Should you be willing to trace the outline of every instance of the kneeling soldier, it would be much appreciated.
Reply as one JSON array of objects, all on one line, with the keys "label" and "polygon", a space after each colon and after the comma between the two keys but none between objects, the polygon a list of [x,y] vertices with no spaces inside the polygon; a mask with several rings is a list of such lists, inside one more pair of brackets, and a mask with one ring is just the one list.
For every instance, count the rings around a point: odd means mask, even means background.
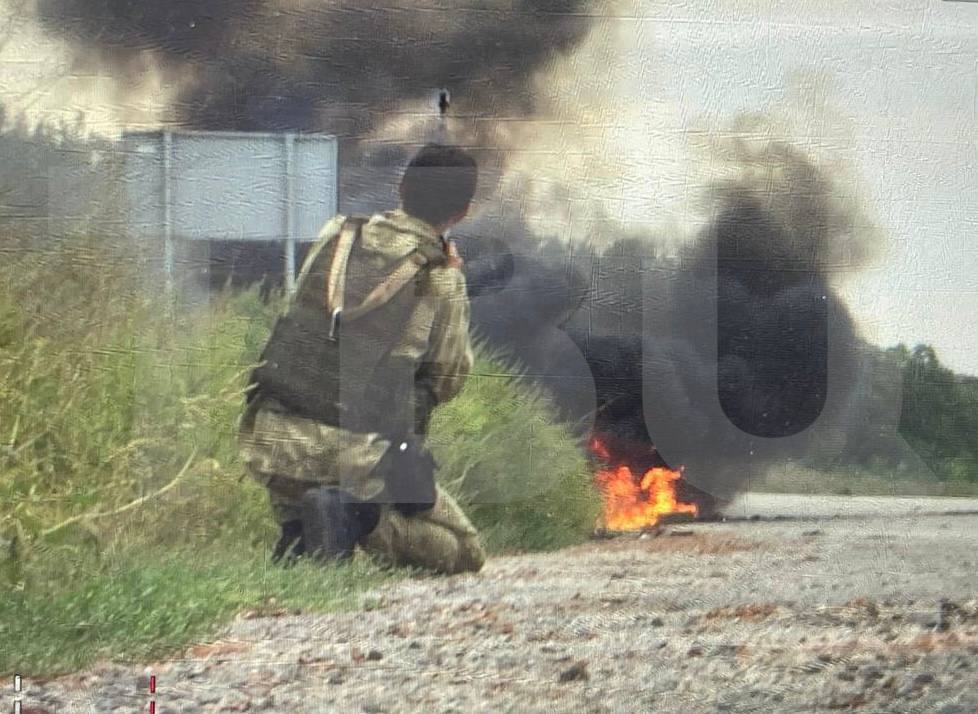
[{"label": "kneeling soldier", "polygon": [[417,566],[444,573],[480,570],[485,557],[475,529],[456,503],[434,483],[435,462],[423,443],[432,408],[458,394],[472,366],[468,302],[460,261],[445,234],[466,216],[475,192],[478,168],[471,157],[459,148],[428,144],[414,157],[401,179],[399,208],[364,219],[339,216],[328,222],[304,264],[289,308],[276,324],[253,377],[239,435],[246,467],[269,491],[274,513],[283,530],[272,559],[309,554],[324,561],[350,557],[357,545],[391,564]]}]

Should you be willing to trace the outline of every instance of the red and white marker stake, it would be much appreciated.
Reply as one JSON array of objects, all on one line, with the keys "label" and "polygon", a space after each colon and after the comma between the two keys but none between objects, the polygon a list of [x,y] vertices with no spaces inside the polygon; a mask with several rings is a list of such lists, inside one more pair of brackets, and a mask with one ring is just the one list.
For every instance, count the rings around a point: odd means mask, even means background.
[{"label": "red and white marker stake", "polygon": [[19,696],[23,689],[22,676],[18,674],[14,674],[14,691],[16,695],[18,695],[14,702],[14,714],[21,714],[22,710],[22,702]]},{"label": "red and white marker stake", "polygon": [[[151,695],[155,695],[156,689],[156,676],[152,674],[149,678],[149,691]],[[156,706],[155,699],[151,699],[149,703],[149,714],[155,714]]]}]

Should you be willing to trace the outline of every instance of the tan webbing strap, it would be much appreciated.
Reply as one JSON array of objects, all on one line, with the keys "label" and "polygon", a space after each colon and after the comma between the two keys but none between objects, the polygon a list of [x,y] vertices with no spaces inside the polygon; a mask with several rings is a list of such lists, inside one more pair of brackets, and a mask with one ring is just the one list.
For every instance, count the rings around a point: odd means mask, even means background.
[{"label": "tan webbing strap", "polygon": [[397,293],[407,285],[429,261],[419,252],[415,251],[403,258],[395,269],[379,284],[372,290],[359,306],[342,311],[342,319],[346,321],[355,320],[390,301]]},{"label": "tan webbing strap", "polygon": [[327,275],[325,290],[325,306],[328,315],[333,316],[343,309],[346,271],[349,257],[354,244],[358,238],[363,221],[355,219],[348,219],[343,225],[337,238],[333,254]]},{"label": "tan webbing strap", "polygon": [[329,338],[334,339],[342,317],[343,322],[356,320],[387,303],[410,282],[431,261],[421,251],[415,250],[403,258],[389,275],[370,292],[360,305],[349,309],[344,309],[345,278],[349,257],[355,243],[359,238],[363,220],[359,219],[351,219],[345,222],[337,238],[333,255],[327,275],[325,294],[325,307],[330,320]]}]

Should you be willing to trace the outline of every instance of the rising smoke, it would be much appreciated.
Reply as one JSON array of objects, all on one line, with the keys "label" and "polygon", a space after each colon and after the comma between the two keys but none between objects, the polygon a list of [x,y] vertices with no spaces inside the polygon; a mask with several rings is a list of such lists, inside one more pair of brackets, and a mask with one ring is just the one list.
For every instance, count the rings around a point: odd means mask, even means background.
[{"label": "rising smoke", "polygon": [[[849,313],[834,287],[846,273],[860,268],[876,253],[878,232],[859,205],[827,171],[788,143],[735,138],[716,149],[736,170],[705,188],[711,221],[674,255],[654,255],[669,242],[653,234],[612,239],[604,252],[575,255],[568,246],[545,245],[512,223],[497,233],[508,250],[470,243],[468,276],[477,296],[472,305],[476,323],[492,344],[507,344],[528,372],[550,387],[569,416],[634,446],[654,442],[658,450],[646,465],[684,466],[694,492],[686,495],[709,511],[712,505],[697,489],[726,502],[752,477],[779,461],[842,450],[867,365],[865,348]],[[595,410],[588,414],[587,376],[593,376]],[[540,325],[562,324],[571,345]],[[586,359],[588,375],[580,370],[580,354]],[[507,283],[497,294],[487,286]]]},{"label": "rising smoke", "polygon": [[111,68],[120,82],[140,80],[126,73],[144,65],[134,60],[150,54],[180,86],[172,107],[173,120],[179,125],[201,129],[273,130],[278,129],[327,130],[345,137],[365,137],[381,118],[402,111],[411,101],[428,97],[433,89],[450,84],[458,103],[455,110],[473,116],[527,116],[535,103],[530,80],[537,71],[582,41],[590,28],[583,0],[496,0],[463,6],[445,0],[398,4],[374,0],[343,2],[265,0],[39,0],[38,15],[44,25],[75,44],[78,53]]},{"label": "rising smoke", "polygon": [[[861,368],[861,340],[834,286],[839,271],[856,270],[874,253],[876,233],[856,202],[847,198],[829,171],[786,142],[746,141],[749,130],[711,148],[713,161],[730,169],[723,178],[704,178],[706,225],[691,238],[638,231],[623,237],[620,223],[599,219],[588,225],[584,242],[567,243],[533,229],[518,182],[482,181],[497,197],[497,207],[461,228],[476,331],[552,392],[566,417],[586,432],[593,427],[634,444],[656,444],[660,464],[686,465],[688,482],[723,502],[769,463],[816,448],[832,450],[842,441]],[[580,48],[594,28],[596,13],[582,0],[484,2],[462,9],[447,1],[392,7],[390,3],[251,0],[160,3],[147,0],[39,0],[38,17],[51,31],[66,35],[83,61],[110,66],[120,82],[133,81],[148,56],[178,87],[168,112],[174,125],[205,129],[326,131],[343,137],[341,210],[367,212],[388,202],[409,149],[384,137],[417,138],[418,112],[429,112],[433,89],[448,85],[453,92],[453,112],[466,120],[452,136],[475,149],[488,176],[505,169],[514,147],[500,128],[512,120],[532,120],[539,109],[537,77]],[[569,194],[557,181],[549,192],[554,202]],[[665,245],[683,246],[665,257]]]}]

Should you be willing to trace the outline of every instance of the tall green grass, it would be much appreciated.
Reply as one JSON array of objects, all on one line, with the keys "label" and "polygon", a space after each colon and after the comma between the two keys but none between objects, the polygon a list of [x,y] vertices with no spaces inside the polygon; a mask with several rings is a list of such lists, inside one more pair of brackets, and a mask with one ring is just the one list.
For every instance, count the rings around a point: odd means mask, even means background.
[{"label": "tall green grass", "polygon": [[[169,317],[164,303],[145,297],[135,277],[118,265],[111,281],[82,244],[9,268],[17,274],[0,294],[0,534],[24,549],[34,544],[49,546],[83,536],[105,545],[117,539],[164,544],[225,537],[229,527],[241,535],[260,532],[262,506],[258,491],[241,482],[233,433],[244,381],[273,317],[254,292],[219,298],[212,311],[194,316]],[[120,516],[80,517],[113,512],[166,486],[187,465],[182,481],[169,490],[164,501],[149,499],[144,508],[125,511]],[[52,530],[67,520],[71,526]]]},{"label": "tall green grass", "polygon": [[[206,309],[171,312],[160,286],[131,250],[80,236],[39,252],[6,240],[6,263],[0,267],[0,641],[24,643],[20,648],[0,648],[0,672],[50,673],[80,666],[95,658],[154,656],[206,635],[240,609],[260,607],[271,597],[296,607],[318,609],[356,604],[355,594],[394,574],[361,562],[346,568],[270,570],[266,560],[275,531],[264,490],[243,475],[234,434],[244,387],[279,308],[262,302],[256,290],[212,296]],[[579,540],[590,532],[598,502],[573,435],[554,421],[544,396],[509,375],[505,365],[483,357],[462,395],[435,413],[431,442],[442,467],[439,477],[466,508],[493,552],[556,547]]]}]

